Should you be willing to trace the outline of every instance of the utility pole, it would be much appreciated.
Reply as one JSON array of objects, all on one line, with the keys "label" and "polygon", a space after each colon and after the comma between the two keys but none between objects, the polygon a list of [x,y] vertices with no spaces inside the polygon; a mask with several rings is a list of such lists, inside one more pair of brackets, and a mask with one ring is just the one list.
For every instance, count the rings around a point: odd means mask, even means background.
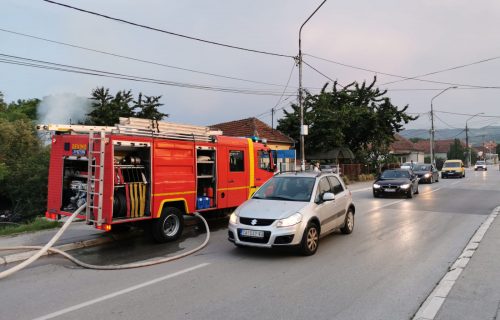
[{"label": "utility pole", "polygon": [[467,162],[467,167],[470,167],[471,163],[471,148],[469,147],[468,134],[468,121],[481,114],[485,114],[482,112],[480,113],[478,113],[472,116],[466,120],[466,125],[465,129],[466,135],[466,144],[467,158],[466,156]]},{"label": "utility pole", "polygon": [[431,164],[435,166],[434,151],[434,132],[435,134],[434,125],[434,119],[433,104],[433,100],[446,91],[450,89],[454,89],[458,87],[457,86],[454,86],[446,88],[436,95],[431,99],[431,114],[430,112],[431,118],[431,123],[430,142],[430,156]]},{"label": "utility pole", "polygon": [[274,117],[275,109],[273,108],[271,109],[272,121],[272,129],[274,132]]},{"label": "utility pole", "polygon": [[306,20],[301,26],[299,30],[299,53],[297,58],[298,62],[299,70],[299,90],[298,95],[299,93],[298,101],[299,99],[300,117],[300,138],[301,160],[301,171],[305,171],[305,157],[304,140],[304,136],[308,134],[306,127],[304,125],[304,118],[302,86],[302,62],[301,37],[301,33],[304,26],[311,18],[321,7],[327,0],[324,0],[316,9]]}]

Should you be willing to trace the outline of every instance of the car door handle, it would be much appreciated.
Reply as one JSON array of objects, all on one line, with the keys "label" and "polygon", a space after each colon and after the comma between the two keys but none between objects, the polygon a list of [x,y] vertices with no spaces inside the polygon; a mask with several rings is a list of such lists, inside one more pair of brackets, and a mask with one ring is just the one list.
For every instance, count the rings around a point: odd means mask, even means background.
[{"label": "car door handle", "polygon": [[256,178],[256,181],[261,181],[263,179],[259,178]]},{"label": "car door handle", "polygon": [[228,180],[228,183],[234,183],[234,180]]}]

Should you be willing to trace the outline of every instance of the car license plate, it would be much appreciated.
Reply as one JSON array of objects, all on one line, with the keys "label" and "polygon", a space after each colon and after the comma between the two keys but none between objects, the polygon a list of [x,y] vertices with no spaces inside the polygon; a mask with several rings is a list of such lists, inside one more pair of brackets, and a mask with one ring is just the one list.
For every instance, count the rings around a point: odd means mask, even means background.
[{"label": "car license plate", "polygon": [[397,190],[395,189],[386,189],[383,191],[388,192],[394,192]]},{"label": "car license plate", "polygon": [[253,230],[249,230],[243,229],[240,234],[241,236],[245,236],[259,238],[263,238],[264,236],[264,231]]}]

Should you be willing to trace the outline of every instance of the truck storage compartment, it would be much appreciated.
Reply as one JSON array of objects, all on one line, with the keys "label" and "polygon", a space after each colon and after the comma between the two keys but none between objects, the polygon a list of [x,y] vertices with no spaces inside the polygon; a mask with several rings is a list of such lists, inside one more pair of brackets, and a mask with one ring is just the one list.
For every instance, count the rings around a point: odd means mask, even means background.
[{"label": "truck storage compartment", "polygon": [[60,210],[73,213],[78,208],[86,203],[88,176],[88,157],[67,156],[63,158],[63,172],[61,206]]},{"label": "truck storage compartment", "polygon": [[113,221],[147,217],[151,217],[151,148],[149,143],[114,141],[114,184],[113,207]]},{"label": "truck storage compartment", "polygon": [[216,165],[215,161],[216,157],[216,151],[214,147],[204,147],[198,146],[196,151],[197,173],[197,199],[196,206],[197,210],[207,209],[216,207],[216,197],[214,197],[216,184]]}]

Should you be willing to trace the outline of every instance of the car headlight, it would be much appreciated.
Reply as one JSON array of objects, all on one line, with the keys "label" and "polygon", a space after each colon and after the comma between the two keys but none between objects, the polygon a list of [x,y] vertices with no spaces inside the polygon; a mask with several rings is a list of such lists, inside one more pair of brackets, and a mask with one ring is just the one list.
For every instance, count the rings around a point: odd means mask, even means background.
[{"label": "car headlight", "polygon": [[373,183],[373,188],[376,189],[382,188],[381,187],[380,185],[375,183],[374,185]]},{"label": "car headlight", "polygon": [[404,184],[399,187],[403,189],[408,189],[410,186],[410,184]]},{"label": "car headlight", "polygon": [[302,220],[302,216],[300,213],[296,213],[290,216],[290,217],[278,220],[277,225],[277,227],[287,227],[295,225],[301,222]]},{"label": "car headlight", "polygon": [[229,221],[229,223],[233,224],[237,224],[238,220],[238,216],[234,213],[233,212],[230,216]]},{"label": "car headlight", "polygon": [[427,178],[428,178],[432,175],[430,173],[426,173],[424,177]]}]

